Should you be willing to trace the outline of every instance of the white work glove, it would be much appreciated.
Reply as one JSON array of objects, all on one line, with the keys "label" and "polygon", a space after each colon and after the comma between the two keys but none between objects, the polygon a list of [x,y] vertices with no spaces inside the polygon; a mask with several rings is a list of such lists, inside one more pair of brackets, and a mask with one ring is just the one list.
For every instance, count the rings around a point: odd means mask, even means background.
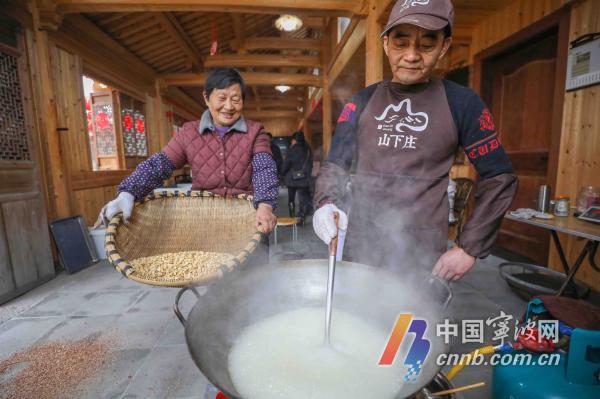
[{"label": "white work glove", "polygon": [[329,245],[332,239],[336,236],[337,230],[334,218],[334,212],[339,212],[339,220],[338,225],[340,230],[346,230],[348,225],[348,219],[347,215],[333,204],[326,204],[316,211],[313,216],[313,228],[318,237],[326,244]]},{"label": "white work glove", "polygon": [[123,212],[123,219],[125,223],[128,223],[131,216],[134,205],[134,196],[127,192],[121,192],[116,199],[112,200],[106,205],[105,205],[101,211],[101,215],[106,224],[117,214]]}]

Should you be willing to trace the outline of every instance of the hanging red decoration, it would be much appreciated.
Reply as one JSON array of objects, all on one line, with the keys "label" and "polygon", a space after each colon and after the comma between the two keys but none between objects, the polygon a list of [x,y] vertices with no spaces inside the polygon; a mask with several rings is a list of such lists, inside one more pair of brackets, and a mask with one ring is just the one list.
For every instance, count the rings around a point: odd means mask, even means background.
[{"label": "hanging red decoration", "polygon": [[136,121],[136,131],[143,134],[145,131],[145,126],[144,121],[142,118],[138,118]]},{"label": "hanging red decoration", "polygon": [[95,122],[96,126],[101,130],[104,130],[110,127],[110,122],[108,116],[105,112],[99,112],[96,117]]},{"label": "hanging red decoration", "polygon": [[125,130],[130,131],[133,129],[133,120],[130,114],[128,113],[127,112],[124,116],[123,121],[123,125],[125,129]]},{"label": "hanging red decoration", "polygon": [[86,103],[85,107],[87,111],[91,111],[91,104],[89,100],[87,100]]},{"label": "hanging red decoration", "polygon": [[213,20],[211,26],[211,40],[210,55],[213,56],[217,54],[218,48],[218,41],[216,24],[215,20]]}]

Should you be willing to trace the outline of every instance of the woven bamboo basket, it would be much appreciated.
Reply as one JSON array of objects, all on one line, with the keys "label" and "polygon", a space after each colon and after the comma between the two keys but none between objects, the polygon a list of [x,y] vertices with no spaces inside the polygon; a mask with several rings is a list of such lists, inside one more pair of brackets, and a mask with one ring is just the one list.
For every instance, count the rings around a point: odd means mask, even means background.
[{"label": "woven bamboo basket", "polygon": [[[230,197],[222,197],[206,191],[188,191],[176,193],[166,192],[151,194],[142,201],[135,204],[129,225],[123,223],[121,214],[116,215],[108,225],[105,240],[105,248],[108,258],[112,265],[126,277],[137,282],[153,285],[179,287],[205,283],[220,278],[229,271],[244,264],[248,257],[257,247],[260,240],[260,234],[255,227],[255,210],[252,204],[252,197],[248,195],[241,195]],[[188,252],[199,251],[232,254],[233,259],[219,265],[210,275],[195,279],[151,278],[138,272],[130,263],[136,259],[170,253]]]}]

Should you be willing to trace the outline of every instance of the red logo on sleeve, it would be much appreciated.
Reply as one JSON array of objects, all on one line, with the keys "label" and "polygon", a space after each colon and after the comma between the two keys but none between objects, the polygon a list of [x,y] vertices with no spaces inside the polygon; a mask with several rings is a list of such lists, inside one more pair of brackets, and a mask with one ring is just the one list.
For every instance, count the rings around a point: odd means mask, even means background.
[{"label": "red logo on sleeve", "polygon": [[338,123],[343,122],[352,122],[354,117],[354,114],[356,110],[356,105],[353,103],[347,103],[344,107],[337,121]]},{"label": "red logo on sleeve", "polygon": [[484,108],[482,112],[480,117],[479,118],[480,126],[480,130],[483,131],[487,130],[490,131],[494,131],[495,129],[493,120],[491,114],[487,108]]},{"label": "red logo on sleeve", "polygon": [[472,144],[472,145],[465,147],[465,151],[468,157],[472,160],[486,156],[490,153],[500,148],[501,144],[495,132],[484,139]]}]

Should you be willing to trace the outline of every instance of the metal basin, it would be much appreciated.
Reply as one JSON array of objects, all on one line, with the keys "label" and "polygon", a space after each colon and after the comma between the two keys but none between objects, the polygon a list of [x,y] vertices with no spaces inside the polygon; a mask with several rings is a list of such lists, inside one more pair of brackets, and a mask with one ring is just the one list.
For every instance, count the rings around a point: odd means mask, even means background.
[{"label": "metal basin", "polygon": [[[328,260],[298,260],[257,267],[243,268],[208,286],[185,321],[179,309],[179,300],[187,288],[182,289],[176,297],[175,312],[185,326],[186,340],[193,360],[207,379],[231,399],[242,399],[231,380],[228,368],[228,354],[239,333],[248,326],[276,314],[304,307],[325,307]],[[419,376],[415,382],[405,383],[397,398],[410,397],[433,380],[440,368],[435,362],[438,355],[447,352],[447,346],[436,334],[436,324],[442,321],[444,310],[451,298],[450,288],[445,281],[433,277],[427,272],[411,272],[401,276],[376,268],[356,263],[337,262],[334,296],[334,307],[339,308],[387,331],[391,332],[399,313],[411,313],[417,318],[426,320],[428,327],[423,338],[430,340],[429,354]],[[413,339],[404,339],[396,357],[396,362],[404,362]]]}]

